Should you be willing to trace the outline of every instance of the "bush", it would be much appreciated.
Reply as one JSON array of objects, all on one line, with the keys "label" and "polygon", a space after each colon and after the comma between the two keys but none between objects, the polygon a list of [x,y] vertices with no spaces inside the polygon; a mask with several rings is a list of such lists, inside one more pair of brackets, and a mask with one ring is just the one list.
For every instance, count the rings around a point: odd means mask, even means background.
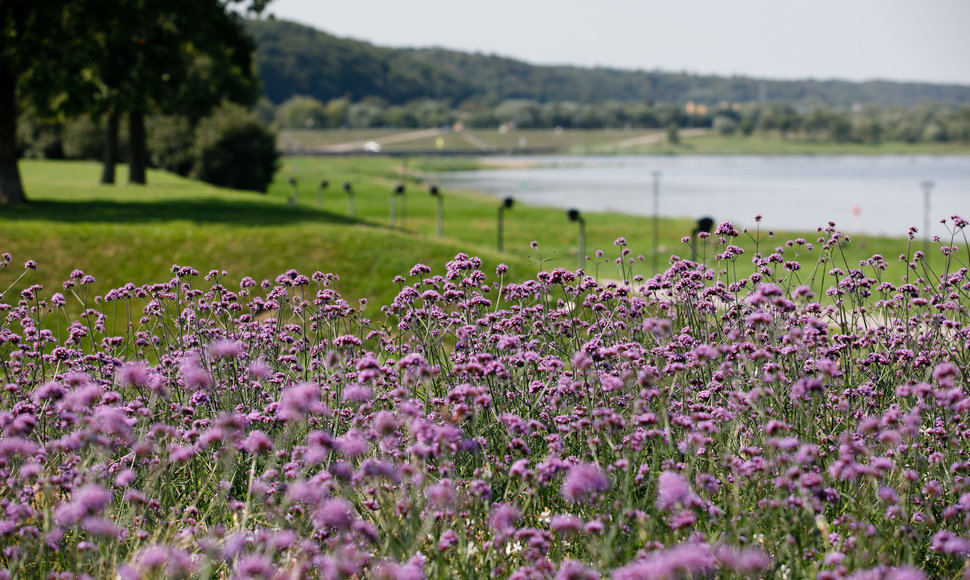
[{"label": "bush", "polygon": [[738,122],[732,118],[726,115],[718,115],[713,119],[712,126],[717,133],[724,136],[729,136],[734,134],[738,128]]},{"label": "bush", "polygon": [[87,114],[67,122],[64,126],[62,133],[62,144],[64,156],[69,159],[100,160],[103,156],[105,145],[105,139],[104,128]]},{"label": "bush", "polygon": [[279,155],[276,149],[276,136],[271,130],[259,123],[254,114],[237,105],[225,104],[209,117],[201,121],[197,127],[193,149],[195,163],[193,171],[195,178],[220,186],[265,192],[277,168]]},{"label": "bush", "polygon": [[295,95],[276,109],[275,120],[280,127],[291,129],[305,129],[322,128],[327,126],[327,108],[322,102],[311,97],[299,95]]},{"label": "bush", "polygon": [[185,117],[153,116],[147,119],[147,144],[150,164],[154,167],[170,171],[179,175],[186,176],[190,174],[195,163],[193,152],[194,132],[190,123]]},{"label": "bush", "polygon": [[35,159],[60,159],[64,157],[61,138],[62,127],[58,122],[40,117],[33,109],[27,108],[19,116],[17,122],[17,150],[20,157]]}]

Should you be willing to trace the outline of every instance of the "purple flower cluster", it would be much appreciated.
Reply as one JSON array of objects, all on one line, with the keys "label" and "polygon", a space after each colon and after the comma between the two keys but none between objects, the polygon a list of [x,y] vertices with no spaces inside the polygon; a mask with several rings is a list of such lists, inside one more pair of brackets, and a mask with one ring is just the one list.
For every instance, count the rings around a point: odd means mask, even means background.
[{"label": "purple flower cluster", "polygon": [[0,306],[0,483],[0,577],[418,578],[451,576],[562,579],[748,576],[842,578],[957,577],[970,557],[970,394],[966,382],[970,365],[970,278],[959,247],[948,242],[941,271],[916,252],[901,256],[907,278],[891,282],[881,255],[853,265],[836,261],[848,239],[829,226],[812,245],[801,238],[755,255],[746,271],[737,228],[725,222],[710,239],[713,263],[674,259],[666,271],[637,284],[598,281],[582,271],[552,270],[522,282],[489,282],[479,259],[460,254],[439,270],[419,264],[399,280],[400,293],[371,320],[340,297],[330,274],[288,272],[271,282],[243,278],[237,289],[224,286],[225,274],[199,281],[197,270],[176,265],[170,282],[115,288],[88,301],[77,284],[97,288],[95,279],[79,271],[52,297],[29,285]]}]

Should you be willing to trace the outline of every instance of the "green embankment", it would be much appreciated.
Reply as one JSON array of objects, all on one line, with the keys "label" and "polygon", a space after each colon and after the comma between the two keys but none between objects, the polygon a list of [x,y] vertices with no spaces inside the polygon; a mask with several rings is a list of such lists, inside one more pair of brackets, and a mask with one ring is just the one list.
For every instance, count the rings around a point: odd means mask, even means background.
[{"label": "green embankment", "polygon": [[554,151],[563,154],[748,155],[907,155],[970,154],[970,143],[951,142],[943,143],[908,143],[891,141],[875,144],[814,141],[773,133],[759,132],[749,136],[740,135],[724,136],[701,129],[685,129],[680,132],[680,144],[671,146],[666,139],[666,131],[657,129],[565,130],[537,129],[519,129],[502,133],[493,128],[470,128],[465,131],[472,138],[467,138],[460,132],[446,131],[436,134],[408,129],[370,129],[350,130],[286,129],[279,132],[279,146],[284,149],[320,150],[353,144],[356,152],[367,139],[379,141],[384,152],[401,154],[412,152],[440,150],[445,153],[475,155],[482,153],[481,145],[490,146],[492,152],[514,154],[523,150]]},{"label": "green embankment", "polygon": [[[338,287],[347,299],[367,298],[378,304],[387,303],[398,290],[391,280],[420,261],[443,273],[444,264],[459,252],[482,257],[487,273],[503,262],[510,266],[509,281],[532,277],[539,269],[530,241],[538,241],[544,268],[576,268],[578,227],[561,210],[517,205],[505,212],[505,253],[496,252],[497,200],[479,193],[444,191],[444,238],[436,238],[436,201],[427,191],[435,170],[468,161],[412,160],[407,167],[398,159],[341,157],[337,158],[286,158],[267,195],[220,189],[162,172],[149,172],[149,186],[98,186],[99,165],[79,162],[24,161],[21,166],[30,204],[2,209],[0,250],[14,254],[14,264],[0,272],[0,290],[6,289],[21,272],[21,264],[29,258],[38,261],[39,269],[26,275],[14,288],[36,283],[57,289],[75,267],[95,276],[98,281],[90,292],[97,295],[128,282],[139,284],[169,280],[171,264],[190,265],[205,273],[211,269],[228,270],[228,283],[234,285],[243,276],[269,280],[291,268],[307,274],[319,270],[340,275]],[[602,280],[621,278],[614,261],[619,252],[612,241],[623,235],[632,251],[635,274],[651,275],[654,256],[652,221],[648,218],[605,214],[585,214],[588,256],[604,249],[604,257],[587,264],[586,270]],[[881,253],[894,265],[885,278],[896,281],[903,272],[895,258],[908,250],[906,240],[858,237],[849,245],[844,262],[852,266],[874,253]],[[689,258],[691,248],[680,241],[694,226],[690,220],[660,219],[658,263],[663,267],[673,254]],[[405,199],[397,197],[398,228],[389,228],[389,204],[395,185],[406,183]],[[769,252],[792,236],[762,233],[761,252]],[[352,183],[356,200],[356,220],[349,219],[344,182]],[[808,278],[819,251],[799,256],[804,269],[797,276]],[[735,241],[748,251],[740,260],[748,261],[756,246],[747,235]],[[318,184],[326,178],[330,184],[322,193],[322,209],[317,208]],[[288,204],[293,177],[298,189],[295,208]],[[716,251],[711,243],[700,251],[710,258]],[[802,234],[812,242],[818,235]]]}]

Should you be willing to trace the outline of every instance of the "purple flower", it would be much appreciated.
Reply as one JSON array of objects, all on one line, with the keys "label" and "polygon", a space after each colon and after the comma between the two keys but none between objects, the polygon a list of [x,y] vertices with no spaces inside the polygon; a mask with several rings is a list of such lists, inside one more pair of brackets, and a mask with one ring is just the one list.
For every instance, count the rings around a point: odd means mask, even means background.
[{"label": "purple flower", "polygon": [[970,556],[970,541],[963,537],[959,536],[948,530],[942,530],[933,535],[931,542],[931,551],[953,554],[963,558]]},{"label": "purple flower", "polygon": [[587,463],[580,463],[569,468],[561,489],[562,496],[566,501],[577,502],[590,500],[594,494],[608,491],[610,487],[609,478],[595,464]]},{"label": "purple flower", "polygon": [[99,515],[111,502],[111,494],[103,487],[97,484],[87,484],[75,491],[70,502],[61,504],[55,511],[54,518],[59,525],[73,525],[81,521],[83,517]]},{"label": "purple flower", "polygon": [[559,514],[551,517],[550,522],[550,529],[555,532],[577,534],[583,531],[585,522],[581,518],[568,514]]},{"label": "purple flower", "polygon": [[748,575],[766,571],[771,566],[771,560],[770,556],[758,548],[738,549],[725,545],[719,545],[713,550],[713,554],[719,566],[733,571],[742,575]]},{"label": "purple flower", "polygon": [[129,469],[124,469],[117,474],[114,479],[114,483],[119,487],[126,487],[130,485],[136,478],[136,474],[133,470]]},{"label": "purple flower", "polygon": [[495,531],[501,533],[507,533],[513,529],[513,524],[522,516],[519,510],[516,506],[509,504],[495,504],[492,508],[488,520],[488,526]]},{"label": "purple flower", "polygon": [[708,545],[701,543],[686,543],[667,549],[651,553],[647,557],[612,571],[611,578],[615,580],[665,580],[682,575],[686,576],[703,575],[713,570],[715,562],[714,558]]},{"label": "purple flower", "polygon": [[237,340],[221,339],[212,343],[209,347],[209,354],[212,360],[217,360],[227,358],[239,358],[245,351],[243,343]]},{"label": "purple flower", "polygon": [[679,505],[690,507],[696,504],[698,500],[692,491],[687,480],[681,475],[677,473],[669,471],[663,471],[658,478],[656,507],[660,510],[669,512]]},{"label": "purple flower", "polygon": [[146,386],[149,381],[149,373],[148,369],[144,364],[136,362],[129,362],[122,366],[117,373],[117,377],[120,384],[125,385]]},{"label": "purple flower", "polygon": [[948,361],[939,364],[935,366],[932,372],[932,376],[941,386],[948,387],[953,387],[956,378],[959,374],[959,369],[952,363]]},{"label": "purple flower", "polygon": [[310,383],[301,383],[283,391],[280,398],[280,403],[277,413],[277,417],[284,420],[304,420],[309,413],[317,414],[326,414],[327,409],[320,399],[320,390],[318,386]]},{"label": "purple flower", "polygon": [[365,386],[357,384],[351,384],[345,388],[342,395],[344,401],[359,402],[367,401],[373,398],[373,393],[371,389]]},{"label": "purple flower", "polygon": [[317,527],[327,529],[334,528],[340,530],[348,530],[355,519],[355,513],[351,504],[342,498],[330,498],[321,502],[318,507],[313,513],[313,520]]},{"label": "purple flower", "polygon": [[553,580],[597,580],[601,577],[597,571],[585,567],[582,563],[572,560],[565,560],[561,565]]},{"label": "purple flower", "polygon": [[377,580],[425,580],[426,576],[422,568],[418,563],[410,562],[403,564],[395,562],[382,562],[375,568],[374,578]]},{"label": "purple flower", "polygon": [[113,539],[119,538],[123,530],[108,519],[100,517],[87,517],[82,520],[81,524],[81,528],[92,535],[104,538]]},{"label": "purple flower", "polygon": [[142,549],[134,556],[133,561],[136,568],[145,572],[139,577],[145,577],[149,571],[164,569],[168,577],[175,578],[189,576],[195,572],[195,566],[191,558],[187,553],[180,549],[159,544],[153,544]]},{"label": "purple flower", "polygon": [[236,565],[236,573],[235,578],[242,580],[259,579],[270,580],[275,577],[276,570],[270,561],[266,557],[256,554],[247,554],[239,559]]},{"label": "purple flower", "polygon": [[354,457],[366,453],[369,448],[367,441],[361,437],[359,432],[355,430],[350,430],[342,436],[337,438],[334,442],[336,449],[346,457]]},{"label": "purple flower", "polygon": [[374,417],[372,424],[375,431],[382,435],[389,435],[395,431],[399,426],[399,422],[396,416],[391,411],[379,411]]},{"label": "purple flower", "polygon": [[273,448],[273,443],[269,436],[259,430],[252,430],[242,443],[242,448],[246,451],[254,455],[259,453],[271,451]]},{"label": "purple flower", "polygon": [[451,481],[447,479],[443,479],[438,483],[428,487],[425,492],[429,502],[435,507],[444,508],[451,507],[454,503],[456,498],[456,494]]}]

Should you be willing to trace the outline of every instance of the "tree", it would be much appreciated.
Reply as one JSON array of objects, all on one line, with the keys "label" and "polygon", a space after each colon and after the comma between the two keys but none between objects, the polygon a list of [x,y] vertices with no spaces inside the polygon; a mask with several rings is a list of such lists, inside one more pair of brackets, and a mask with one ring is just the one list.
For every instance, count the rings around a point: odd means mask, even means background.
[{"label": "tree", "polygon": [[[100,107],[109,120],[102,182],[113,183],[118,124],[122,113],[127,113],[129,127],[130,161],[129,182],[144,184],[147,161],[145,116],[150,113],[185,116],[194,124],[224,100],[252,104],[259,96],[252,64],[253,45],[245,33],[239,16],[218,0],[114,0],[108,13],[112,25],[128,33],[106,35],[99,38],[100,57],[98,72],[104,87]],[[261,5],[250,4],[251,9],[261,9]]]},{"label": "tree", "polygon": [[0,204],[16,204],[26,200],[17,162],[17,119],[21,101],[29,99],[40,115],[56,107],[62,111],[81,110],[87,104],[95,88],[89,77],[87,44],[82,41],[84,30],[91,25],[92,15],[84,10],[80,3],[61,0],[3,0],[0,4]]},{"label": "tree", "polygon": [[31,101],[38,110],[64,114],[87,111],[108,115],[109,134],[106,149],[118,144],[109,133],[118,126],[120,113],[127,110],[134,137],[132,143],[136,177],[139,163],[144,163],[144,140],[137,138],[143,133],[145,113],[155,110],[201,115],[219,103],[212,97],[231,98],[235,91],[255,87],[251,65],[251,44],[247,41],[235,10],[240,9],[259,14],[270,0],[3,0],[0,4],[0,205],[26,201],[17,163],[17,118],[20,101]]}]

